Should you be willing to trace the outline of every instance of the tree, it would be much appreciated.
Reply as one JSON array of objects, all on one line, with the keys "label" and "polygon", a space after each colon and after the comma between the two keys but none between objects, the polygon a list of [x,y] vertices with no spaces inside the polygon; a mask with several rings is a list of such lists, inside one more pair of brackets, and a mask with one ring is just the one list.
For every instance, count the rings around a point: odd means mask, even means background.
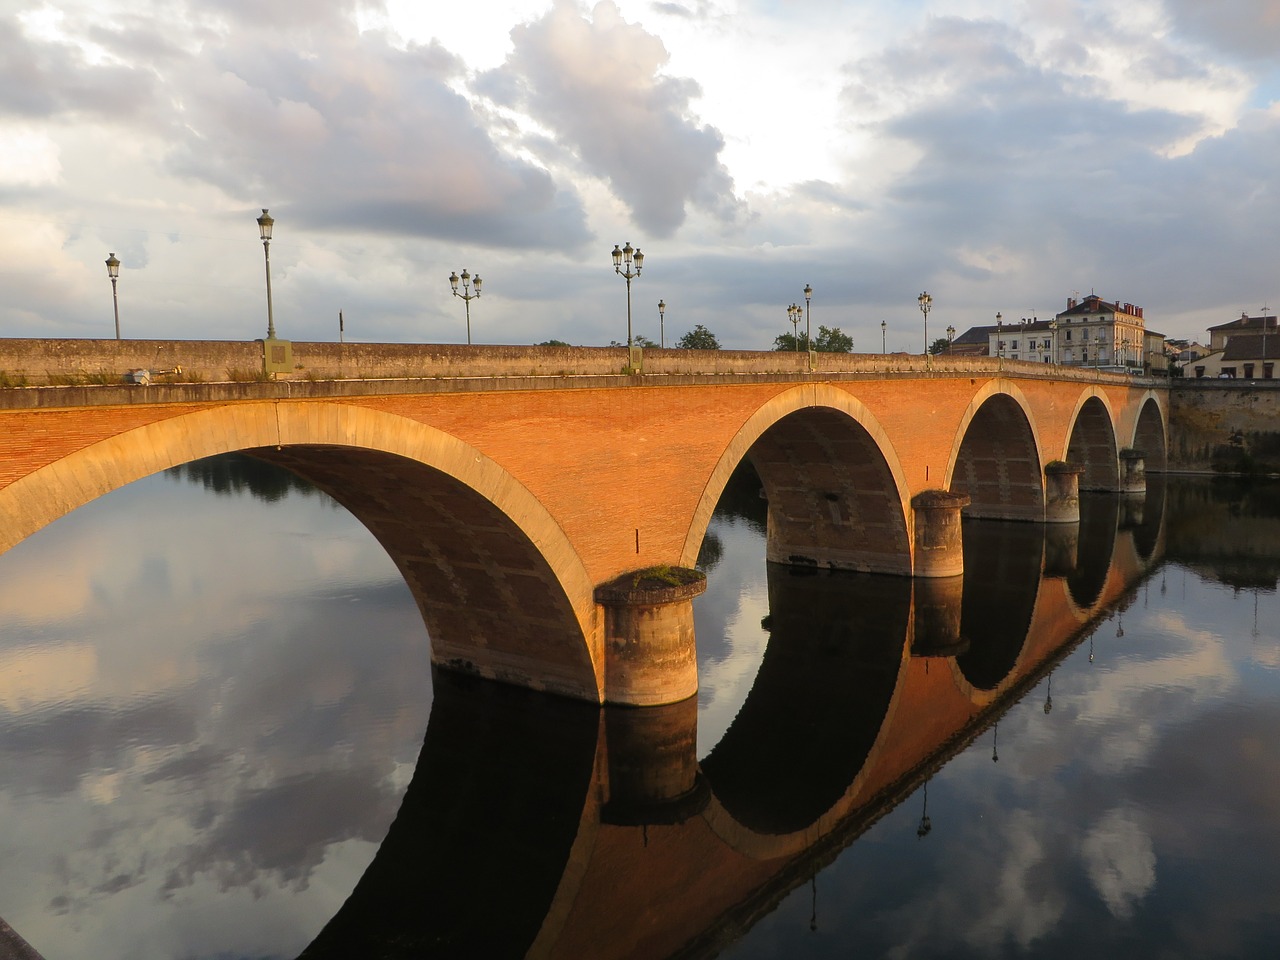
[{"label": "tree", "polygon": [[[839,328],[829,328],[820,324],[818,335],[813,342],[813,348],[816,352],[839,353],[852,353],[853,345],[852,337],[843,333]],[[809,347],[808,336],[804,334],[784,333],[775,338],[774,351],[806,351]]]},{"label": "tree", "polygon": [[820,325],[818,335],[814,342],[814,351],[833,353],[850,353],[853,349],[853,340],[851,336],[845,334],[838,328],[830,328]]},{"label": "tree", "polygon": [[[653,348],[657,348],[658,344],[642,334],[637,333],[632,335],[632,346],[638,347],[646,349]],[[610,340],[609,347],[626,347],[628,344],[615,340]]]},{"label": "tree", "polygon": [[675,344],[677,348],[686,349],[717,350],[722,348],[716,336],[702,324],[697,324],[692,331],[685,333]]},{"label": "tree", "polygon": [[551,339],[535,344],[535,346],[564,347],[571,346],[567,342],[556,339]]},{"label": "tree", "polygon": [[948,352],[952,342],[945,337],[941,337],[932,342],[929,347],[929,353],[933,355],[940,355]]}]

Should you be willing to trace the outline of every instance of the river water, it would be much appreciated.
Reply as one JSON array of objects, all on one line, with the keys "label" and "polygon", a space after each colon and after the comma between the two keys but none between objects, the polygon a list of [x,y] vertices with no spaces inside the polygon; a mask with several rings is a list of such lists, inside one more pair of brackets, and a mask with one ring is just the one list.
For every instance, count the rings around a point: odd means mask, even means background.
[{"label": "river water", "polygon": [[1280,487],[1184,479],[1156,482],[1141,510],[1110,497],[1088,497],[1078,538],[1048,542],[1040,525],[967,522],[964,595],[925,603],[903,578],[797,573],[764,563],[764,506],[750,475],[728,488],[703,550],[709,590],[695,604],[701,688],[695,711],[671,712],[664,744],[688,742],[699,771],[668,803],[598,801],[604,767],[617,783],[646,782],[651,743],[635,711],[604,712],[431,672],[428,638],[407,587],[377,542],[327,496],[250,459],[231,456],[147,478],[79,509],[0,558],[0,917],[48,960],[329,956],[579,956],[880,957],[1273,956],[1280,945],[1280,748],[1280,662],[1275,585],[1280,574]]}]

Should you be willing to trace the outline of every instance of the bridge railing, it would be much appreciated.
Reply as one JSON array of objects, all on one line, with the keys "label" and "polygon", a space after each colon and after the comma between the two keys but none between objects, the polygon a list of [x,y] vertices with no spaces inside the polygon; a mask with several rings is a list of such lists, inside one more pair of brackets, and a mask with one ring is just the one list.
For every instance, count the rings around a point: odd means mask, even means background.
[{"label": "bridge railing", "polygon": [[[993,372],[1016,377],[1052,376],[1063,379],[1127,381],[1130,377],[1092,369],[986,357],[816,353],[779,351],[644,349],[640,374],[628,374],[626,347],[561,347],[511,345],[389,344],[293,342],[294,370],[269,379],[292,381],[418,380],[476,378],[581,377],[652,378],[694,376],[778,376],[804,378],[912,376],[990,376]],[[262,341],[171,341],[14,338],[0,341],[0,389],[47,386],[108,386],[126,383],[248,383],[265,381]]]}]

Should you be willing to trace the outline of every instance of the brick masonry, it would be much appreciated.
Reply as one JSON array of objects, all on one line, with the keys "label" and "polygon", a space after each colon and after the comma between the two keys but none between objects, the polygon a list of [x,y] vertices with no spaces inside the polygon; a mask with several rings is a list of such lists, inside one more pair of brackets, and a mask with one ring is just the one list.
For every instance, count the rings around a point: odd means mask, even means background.
[{"label": "brick masonry", "polygon": [[[139,386],[72,386],[0,390],[0,548],[6,548],[80,504],[157,470],[220,452],[250,448],[313,476],[370,525],[405,572],[429,623],[454,625],[432,635],[449,662],[480,673],[593,699],[604,696],[602,621],[592,590],[617,575],[653,565],[693,566],[712,510],[731,472],[767,433],[769,457],[791,465],[772,474],[769,509],[788,514],[786,549],[819,564],[910,573],[914,495],[928,489],[961,488],[988,515],[1023,516],[1041,502],[1043,464],[1065,458],[1078,421],[1104,433],[1080,449],[1118,451],[1146,432],[1146,445],[1162,447],[1167,393],[1158,384],[1115,377],[1045,378],[1040,364],[1020,373],[983,361],[958,367],[797,375],[752,367],[752,356],[726,353],[715,361],[740,365],[739,372],[531,377],[507,359],[506,375],[449,380],[241,382]],[[850,473],[835,451],[855,451],[876,468]],[[508,553],[514,559],[490,577],[488,557]],[[824,489],[792,482],[810,469]],[[848,548],[862,540],[880,546],[857,553]],[[850,358],[849,365],[882,363],[878,358]],[[486,617],[465,616],[484,601]],[[831,530],[846,533],[833,548]]]}]

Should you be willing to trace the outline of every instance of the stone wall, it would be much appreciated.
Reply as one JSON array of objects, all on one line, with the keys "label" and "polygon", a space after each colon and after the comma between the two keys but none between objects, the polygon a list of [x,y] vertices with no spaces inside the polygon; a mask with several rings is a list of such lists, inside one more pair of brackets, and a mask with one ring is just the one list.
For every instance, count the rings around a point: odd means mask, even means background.
[{"label": "stone wall", "polygon": [[1170,471],[1237,473],[1280,473],[1280,381],[1257,381],[1190,379],[1174,379],[1170,395],[1169,466]]},{"label": "stone wall", "polygon": [[[122,383],[131,371],[147,370],[154,382],[237,382],[264,379],[262,341],[187,341],[0,338],[0,387],[56,385],[65,386]],[[622,375],[627,370],[626,347],[545,347],[521,345],[399,344],[292,342],[293,371],[276,379],[310,380]],[[803,352],[655,349],[643,350],[642,374],[657,376],[747,374],[801,374],[809,371],[809,355]],[[999,370],[1013,376],[1044,376],[1044,364],[986,358],[909,355],[905,354],[814,354],[815,374],[917,374],[922,371],[983,375]],[[1124,382],[1126,377],[1086,368],[1058,367],[1054,372],[1060,380]]]}]

